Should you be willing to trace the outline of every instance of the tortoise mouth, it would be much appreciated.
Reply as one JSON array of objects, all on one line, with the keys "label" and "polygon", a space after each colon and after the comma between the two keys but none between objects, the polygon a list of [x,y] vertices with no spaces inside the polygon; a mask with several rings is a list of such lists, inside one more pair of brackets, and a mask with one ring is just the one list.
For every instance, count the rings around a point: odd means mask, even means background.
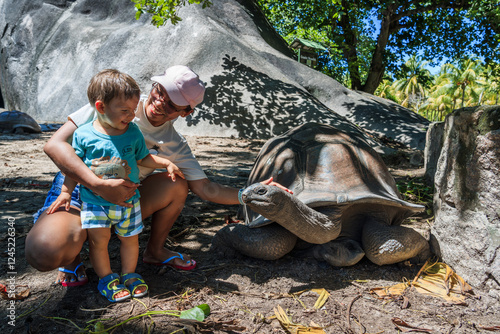
[{"label": "tortoise mouth", "polygon": [[264,197],[253,196],[249,197],[243,199],[244,203],[252,210],[257,213],[266,216],[271,216],[279,210],[279,205],[271,199]]},{"label": "tortoise mouth", "polygon": [[275,204],[271,202],[268,200],[262,200],[253,198],[243,202],[247,205],[251,207],[266,208],[266,209],[269,208],[275,207]]}]

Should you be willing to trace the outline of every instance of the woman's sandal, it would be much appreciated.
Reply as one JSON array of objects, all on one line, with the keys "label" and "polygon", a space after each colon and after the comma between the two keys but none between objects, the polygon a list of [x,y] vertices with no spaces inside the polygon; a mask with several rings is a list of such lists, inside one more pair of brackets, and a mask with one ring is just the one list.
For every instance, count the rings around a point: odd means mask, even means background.
[{"label": "woman's sandal", "polygon": [[85,284],[88,283],[88,279],[84,271],[84,274],[79,276],[78,277],[77,271],[82,265],[83,267],[83,263],[81,262],[76,266],[74,270],[67,269],[62,267],[58,268],[59,271],[67,274],[71,274],[75,276],[76,281],[61,281],[56,283],[60,283],[63,287],[71,287],[80,286]]},{"label": "woman's sandal", "polygon": [[[111,302],[120,302],[127,299],[131,297],[131,293],[123,284],[119,284],[120,278],[118,274],[112,273],[100,279],[98,285],[98,289],[100,293],[104,296]],[[115,298],[115,295],[123,291],[127,291],[128,293],[126,296]],[[110,285],[114,283],[119,283],[115,285]]]},{"label": "woman's sandal", "polygon": [[[188,271],[193,270],[196,266],[196,261],[191,259],[186,261],[181,253],[177,253],[177,255],[172,256],[162,262],[150,262],[143,259],[143,263],[149,264],[157,266],[170,266],[176,269]],[[185,266],[176,265],[173,263],[169,263],[172,261],[177,258],[178,258],[187,263],[189,265]]]},{"label": "woman's sandal", "polygon": [[[136,273],[128,273],[126,274],[122,274],[121,277],[121,283],[126,286],[127,289],[131,292],[132,296],[132,297],[137,298],[141,297],[147,294],[149,289],[142,276]],[[140,293],[135,293],[136,289],[140,287],[144,287],[147,289]],[[129,284],[127,284],[127,282],[132,279],[132,280],[136,280]]]}]

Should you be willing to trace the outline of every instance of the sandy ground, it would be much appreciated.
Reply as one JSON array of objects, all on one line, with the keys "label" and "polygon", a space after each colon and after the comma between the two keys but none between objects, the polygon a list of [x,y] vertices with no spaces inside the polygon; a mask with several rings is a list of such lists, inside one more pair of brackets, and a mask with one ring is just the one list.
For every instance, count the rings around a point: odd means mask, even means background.
[{"label": "sandy ground", "polygon": [[[402,297],[390,300],[380,300],[370,293],[370,289],[391,285],[413,279],[421,267],[394,265],[378,267],[365,259],[351,268],[334,268],[325,263],[290,255],[275,261],[265,261],[242,257],[235,259],[218,258],[210,250],[212,235],[226,223],[226,218],[236,219],[238,207],[218,205],[202,201],[191,194],[167,242],[167,246],[174,250],[190,254],[199,264],[191,273],[146,265],[139,261],[137,271],[143,275],[150,287],[149,296],[111,305],[96,289],[98,279],[90,264],[87,245],[81,253],[90,281],[86,286],[68,288],[52,285],[57,271],[39,272],[27,264],[24,257],[24,239],[32,225],[32,216],[42,205],[57,168],[41,150],[51,132],[35,135],[0,135],[0,217],[1,263],[0,282],[19,291],[29,289],[29,296],[23,300],[11,301],[0,299],[0,328],[3,333],[63,333],[95,332],[99,328],[109,329],[123,322],[112,330],[113,333],[286,333],[275,316],[274,309],[282,308],[292,322],[297,325],[321,327],[324,333],[398,333],[412,328],[400,325],[400,329],[396,328],[397,318],[418,329],[412,331],[439,333],[486,333],[500,328],[500,303],[485,291],[474,288],[474,295],[468,296],[462,305],[451,304],[440,298],[426,296],[410,290]],[[263,141],[224,138],[188,137],[190,144],[211,180],[237,187],[243,186]],[[211,307],[211,315],[202,323],[180,320],[174,316],[159,313],[169,310],[182,310],[191,308],[204,303]],[[398,180],[422,176],[422,169],[409,167],[404,164],[392,164],[391,171]],[[318,310],[313,307],[319,295],[311,291],[294,297],[292,293],[310,289],[324,289],[330,294],[325,304]],[[432,214],[411,219],[407,222],[425,234],[432,222]],[[109,244],[113,268],[119,268],[118,241],[114,237]],[[146,219],[146,231],[140,235],[141,252],[147,241],[149,224]]]}]

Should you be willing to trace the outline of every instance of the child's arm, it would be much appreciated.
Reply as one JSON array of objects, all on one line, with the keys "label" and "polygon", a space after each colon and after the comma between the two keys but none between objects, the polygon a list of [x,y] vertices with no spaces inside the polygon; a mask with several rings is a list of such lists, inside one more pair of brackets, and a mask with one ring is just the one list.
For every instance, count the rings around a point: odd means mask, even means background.
[{"label": "child's arm", "polygon": [[169,160],[165,158],[154,155],[149,154],[141,160],[137,160],[137,164],[144,167],[155,168],[166,168],[173,182],[175,182],[175,174],[179,175],[181,178],[185,179],[184,175],[180,169],[173,163]]},{"label": "child's arm", "polygon": [[69,212],[71,201],[71,195],[73,191],[77,184],[78,183],[69,177],[65,176],[65,178],[61,191],[60,195],[57,198],[50,206],[47,210],[47,214],[51,214],[55,212],[61,205],[65,205],[65,210]]}]

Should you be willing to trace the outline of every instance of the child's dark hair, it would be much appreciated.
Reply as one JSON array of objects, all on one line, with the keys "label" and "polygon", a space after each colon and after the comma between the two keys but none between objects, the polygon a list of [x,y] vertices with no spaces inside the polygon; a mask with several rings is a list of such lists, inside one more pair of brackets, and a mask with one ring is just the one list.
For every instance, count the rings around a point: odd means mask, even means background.
[{"label": "child's dark hair", "polygon": [[93,106],[97,100],[101,100],[104,104],[108,104],[114,98],[119,97],[123,97],[124,99],[128,99],[136,97],[140,97],[140,88],[134,79],[130,76],[115,69],[105,69],[94,75],[90,81],[87,92],[87,94],[90,104]]}]

